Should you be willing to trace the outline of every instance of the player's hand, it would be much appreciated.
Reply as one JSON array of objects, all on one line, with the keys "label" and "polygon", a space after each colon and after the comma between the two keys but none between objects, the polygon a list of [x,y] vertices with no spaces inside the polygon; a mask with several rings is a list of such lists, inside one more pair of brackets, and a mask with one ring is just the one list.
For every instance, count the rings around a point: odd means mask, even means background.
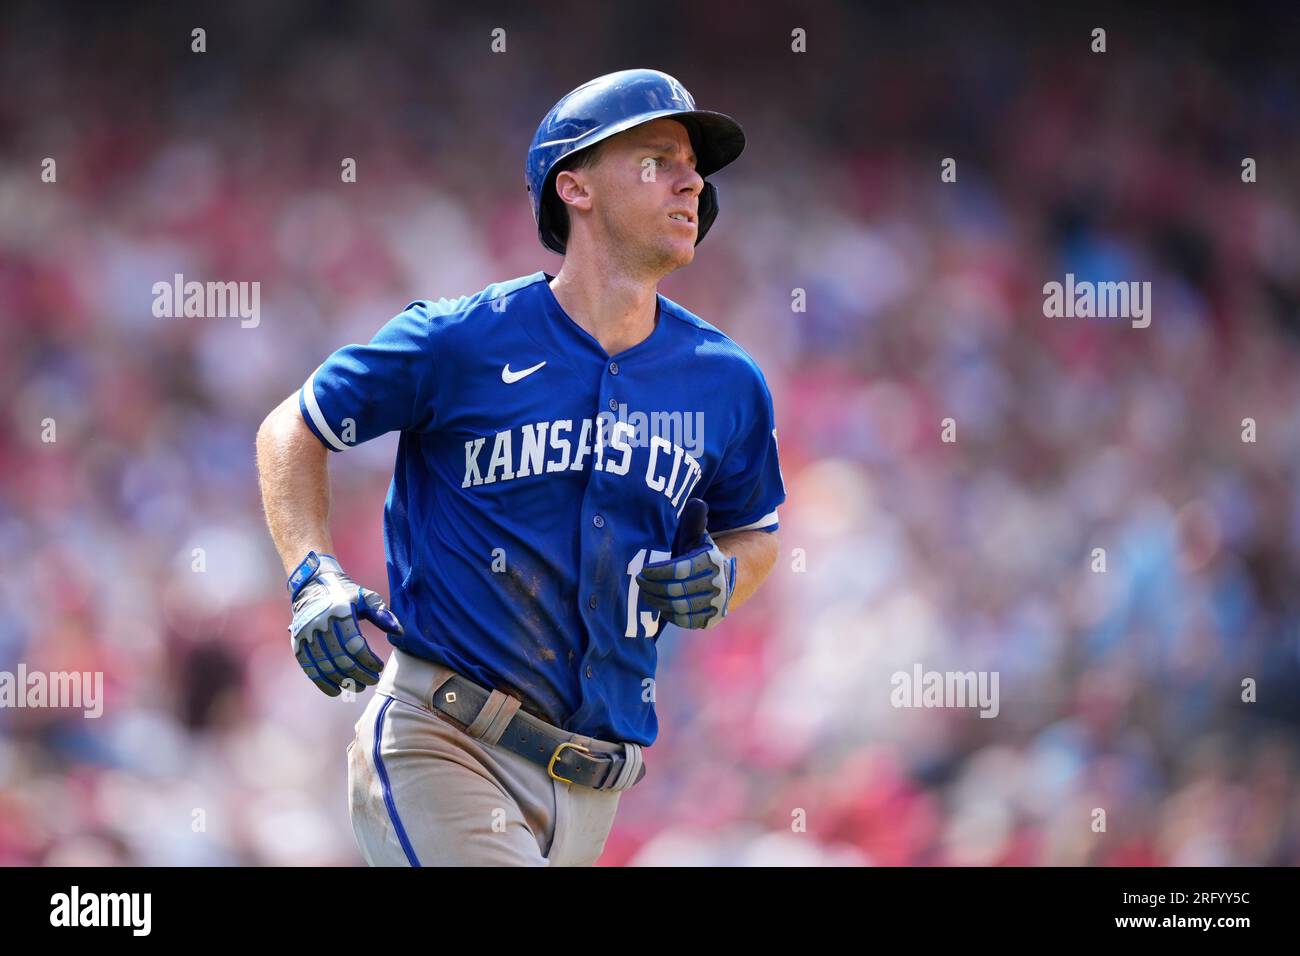
[{"label": "player's hand", "polygon": [[702,499],[692,498],[685,505],[675,538],[671,559],[645,564],[637,578],[641,596],[670,622],[684,628],[709,628],[720,622],[726,615],[736,576],[736,557],[723,554],[706,530],[708,506]]},{"label": "player's hand", "polygon": [[345,574],[334,557],[311,552],[288,581],[294,617],[289,627],[293,652],[303,670],[322,692],[332,697],[340,695],[344,681],[352,681],[352,689],[377,683],[384,664],[370,649],[360,629],[358,616],[365,618],[389,634],[401,635],[404,629],[376,592],[357,585]]}]

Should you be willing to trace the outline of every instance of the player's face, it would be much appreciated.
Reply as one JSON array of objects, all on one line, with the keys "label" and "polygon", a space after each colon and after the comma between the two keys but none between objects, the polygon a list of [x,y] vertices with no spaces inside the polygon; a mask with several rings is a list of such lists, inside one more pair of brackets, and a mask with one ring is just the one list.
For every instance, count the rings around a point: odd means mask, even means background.
[{"label": "player's face", "polygon": [[693,260],[698,229],[698,202],[704,179],[694,170],[696,159],[688,133],[679,121],[663,118],[636,127],[609,139],[593,169],[593,207],[608,241],[624,255],[650,270],[665,273],[689,264]]}]

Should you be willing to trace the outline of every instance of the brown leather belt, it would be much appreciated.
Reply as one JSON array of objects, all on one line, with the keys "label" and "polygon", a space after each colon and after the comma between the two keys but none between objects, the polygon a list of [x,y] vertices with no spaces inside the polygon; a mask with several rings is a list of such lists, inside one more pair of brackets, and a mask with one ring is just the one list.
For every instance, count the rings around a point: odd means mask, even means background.
[{"label": "brown leather belt", "polygon": [[[521,706],[515,709],[495,743],[545,768],[551,777],[560,782],[577,784],[599,790],[625,789],[640,781],[645,775],[645,764],[637,754],[635,771],[629,769],[628,748],[617,744],[607,744],[609,752],[585,746],[574,739],[577,735],[567,732],[527,712]],[[483,735],[492,725],[505,718],[507,708],[497,707],[494,713],[486,712],[494,692],[457,673],[435,689],[429,702],[433,710],[449,718],[459,729],[490,743],[494,734]],[[501,697],[511,696],[499,690]],[[635,779],[628,780],[634,771]]]}]

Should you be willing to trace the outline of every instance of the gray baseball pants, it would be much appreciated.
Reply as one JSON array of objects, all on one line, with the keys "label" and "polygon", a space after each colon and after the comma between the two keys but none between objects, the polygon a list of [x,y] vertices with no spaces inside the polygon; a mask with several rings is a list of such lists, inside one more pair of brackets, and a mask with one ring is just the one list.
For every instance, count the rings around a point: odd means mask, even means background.
[{"label": "gray baseball pants", "polygon": [[[484,721],[485,727],[470,726],[476,738],[431,709],[432,695],[454,672],[438,664],[394,649],[356,728],[348,753],[351,822],[362,855],[371,866],[589,866],[598,861],[612,826],[621,790],[598,790],[553,779],[545,768],[495,744],[504,723],[500,720]],[[642,750],[637,744],[614,744],[575,734],[570,739],[595,751],[623,752],[638,770]],[[484,712],[501,700],[495,690]],[[502,703],[519,706],[509,698]]]}]

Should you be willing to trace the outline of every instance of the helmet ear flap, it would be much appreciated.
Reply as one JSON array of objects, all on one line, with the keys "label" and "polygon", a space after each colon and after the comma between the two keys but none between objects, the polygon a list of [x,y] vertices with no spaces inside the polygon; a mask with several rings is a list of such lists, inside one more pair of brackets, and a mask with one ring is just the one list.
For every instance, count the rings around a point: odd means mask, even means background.
[{"label": "helmet ear flap", "polygon": [[544,246],[557,254],[564,255],[566,250],[568,234],[568,218],[563,209],[555,208],[561,203],[555,192],[554,175],[548,175],[543,187],[541,198],[537,204],[537,215],[539,227],[539,236]]},{"label": "helmet ear flap", "polygon": [[700,194],[697,209],[697,231],[696,246],[703,239],[716,218],[719,210],[719,205],[717,189],[713,184],[706,181]]}]

